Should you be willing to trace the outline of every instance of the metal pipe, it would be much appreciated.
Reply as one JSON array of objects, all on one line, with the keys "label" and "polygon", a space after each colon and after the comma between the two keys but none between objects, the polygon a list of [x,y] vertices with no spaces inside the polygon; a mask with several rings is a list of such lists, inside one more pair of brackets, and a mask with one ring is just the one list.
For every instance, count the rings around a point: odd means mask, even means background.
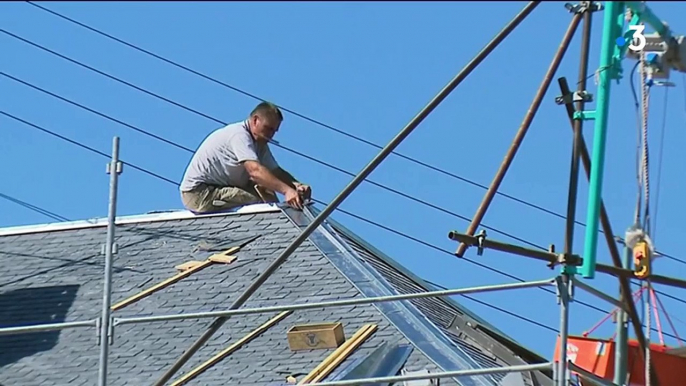
[{"label": "metal pipe", "polygon": [[118,176],[121,171],[121,164],[119,161],[119,137],[113,137],[112,154],[112,158],[107,170],[110,175],[108,218],[107,232],[105,248],[105,261],[104,284],[100,337],[99,386],[106,386],[107,378],[109,347],[111,337],[110,330],[110,320],[112,269],[112,265],[114,242],[117,196]]},{"label": "metal pipe", "polygon": [[580,280],[576,278],[572,278],[573,282],[581,289],[604,300],[618,308],[622,310],[626,309],[626,305],[622,302],[603,292]]},{"label": "metal pipe", "polygon": [[[627,312],[621,309],[617,310],[617,322],[615,352],[614,375],[613,382],[619,385],[624,385],[626,382],[628,367],[628,323]],[[632,255],[630,249],[625,247],[624,260],[624,268],[628,269],[630,267]],[[625,301],[627,297],[626,292],[620,284],[620,299]],[[630,294],[628,295],[630,304],[635,304]],[[640,319],[637,319],[640,324]]]},{"label": "metal pipe", "polygon": [[[568,255],[572,255],[577,201],[580,151],[579,147],[582,139],[583,119],[576,119],[573,123],[573,135],[572,152],[570,166],[569,184],[566,219],[565,236],[564,253]],[[588,69],[590,46],[593,6],[592,2],[585,2],[582,12],[583,18],[583,25],[581,45],[581,53],[577,86],[577,91],[580,93],[586,91],[586,86],[588,75]],[[564,265],[564,272],[572,274],[576,273],[576,266]],[[585,104],[582,98],[575,106],[576,111],[584,111]],[[563,88],[561,82],[559,87]],[[569,93],[568,86],[566,92]],[[566,82],[563,77],[560,81],[564,80]]]},{"label": "metal pipe", "polygon": [[[541,1],[532,1],[502,30],[426,105],[355,177],[322,211],[302,232],[250,285],[234,302],[229,309],[236,309],[246,302],[249,298],[296,249],[352,192],[436,107],[496,48],[504,38],[510,34]],[[226,317],[221,317],[214,321],[201,337],[194,342],[171,367],[153,385],[162,386],[185,364],[226,321]]]},{"label": "metal pipe", "polygon": [[[469,225],[466,234],[473,235],[476,231],[482,220],[517,152],[549,87],[553,76],[556,72],[571,41],[581,19],[580,14],[575,14],[572,19],[559,47],[529,108],[502,163]],[[459,257],[463,256],[467,248],[467,244],[461,243],[455,253]]]},{"label": "metal pipe", "polygon": [[[536,250],[486,239],[482,239],[481,244],[482,248],[497,250],[543,261],[553,264],[560,263],[560,256],[554,253],[541,250]],[[627,279],[636,277],[634,271],[629,269],[620,268],[603,264],[596,264],[596,271]],[[645,278],[653,283],[661,284],[686,289],[686,281],[680,279],[658,275],[651,275]],[[454,231],[450,231],[448,237],[452,240],[465,242],[471,246],[475,246],[479,245],[479,237],[462,234]],[[583,258],[572,254],[571,259],[578,261],[583,261]],[[639,332],[641,328],[639,321],[638,326]],[[629,304],[633,305],[633,301]]]},{"label": "metal pipe", "polygon": [[568,365],[571,371],[576,372],[580,374],[584,377],[602,386],[618,386],[622,384],[616,384],[607,380],[596,375],[582,368],[570,361],[569,361]]},{"label": "metal pipe", "polygon": [[[448,235],[449,239],[463,243],[464,243],[470,246],[477,246],[480,244],[482,248],[497,250],[503,252],[509,253],[532,258],[550,263],[559,263],[559,258],[557,254],[543,250],[532,249],[483,238],[480,242],[478,237],[465,234],[461,234],[455,231],[450,231]],[[571,258],[575,260],[582,261],[581,257],[572,255]]]},{"label": "metal pipe", "polygon": [[8,327],[0,328],[0,336],[5,335],[14,335],[28,333],[40,332],[53,331],[71,328],[89,327],[93,327],[97,325],[97,320],[91,320],[89,321],[80,321],[70,322],[52,323],[24,326]]},{"label": "metal pipe", "polygon": [[610,98],[611,80],[616,77],[616,71],[617,64],[613,58],[616,46],[616,40],[621,34],[624,20],[620,18],[623,12],[623,5],[615,1],[605,1],[604,22],[601,50],[599,78],[597,93],[596,111],[592,155],[592,166],[590,175],[588,205],[585,234],[584,263],[579,272],[586,278],[594,278],[595,274],[596,254],[598,234],[598,223],[602,186],[605,152],[605,147]]},{"label": "metal pipe", "polygon": [[365,378],[314,383],[308,383],[307,386],[349,386],[380,383],[381,384],[391,384],[397,382],[416,380],[437,379],[472,376],[492,374],[505,373],[523,372],[541,370],[549,370],[553,365],[552,361],[547,363],[526,365],[507,366],[494,368],[475,369],[451,371],[432,373],[412,374],[392,376]]},{"label": "metal pipe", "polygon": [[348,306],[415,299],[423,298],[449,296],[463,294],[510,290],[552,285],[554,279],[527,282],[474,287],[459,289],[454,289],[407,294],[338,300],[334,301],[304,303],[276,306],[236,309],[225,311],[218,311],[178,314],[138,317],[115,318],[115,326],[126,324],[154,322],[213,317],[228,317],[238,315],[258,314],[275,312],[314,309],[327,307]]},{"label": "metal pipe", "polygon": [[561,314],[559,335],[560,333],[560,348],[557,377],[556,382],[557,386],[568,386],[568,375],[567,348],[569,324],[569,304],[571,296],[569,275],[565,274],[557,278],[557,285],[560,304],[560,312]]}]

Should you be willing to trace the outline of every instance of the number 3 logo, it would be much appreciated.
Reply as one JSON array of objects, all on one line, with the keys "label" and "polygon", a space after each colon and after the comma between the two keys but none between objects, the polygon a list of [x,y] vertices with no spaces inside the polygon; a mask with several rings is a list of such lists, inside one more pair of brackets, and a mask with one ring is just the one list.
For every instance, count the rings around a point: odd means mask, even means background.
[{"label": "number 3 logo", "polygon": [[[640,51],[645,47],[646,43],[646,39],[643,34],[645,27],[644,25],[633,25],[629,26],[629,30],[635,31],[632,37],[633,38],[628,48],[635,52]],[[637,42],[637,44],[633,43]]]}]

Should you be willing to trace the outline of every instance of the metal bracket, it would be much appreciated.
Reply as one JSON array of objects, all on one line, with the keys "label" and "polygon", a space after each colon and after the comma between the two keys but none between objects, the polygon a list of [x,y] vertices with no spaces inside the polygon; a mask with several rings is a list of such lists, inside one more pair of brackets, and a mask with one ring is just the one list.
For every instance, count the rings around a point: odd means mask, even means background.
[{"label": "metal bracket", "polygon": [[100,346],[100,341],[101,323],[102,318],[97,318],[96,320],[95,318],[96,336],[96,345]]},{"label": "metal bracket", "polygon": [[573,280],[568,280],[566,284],[563,281],[563,276],[559,276],[555,278],[556,287],[557,301],[559,305],[561,301],[565,301],[567,304],[572,302],[574,298],[574,289]]},{"label": "metal bracket", "polygon": [[[114,331],[115,319],[114,317],[110,317],[110,323],[108,327],[108,339],[109,345],[112,345],[114,341]],[[101,330],[102,322],[102,317],[100,317],[95,320],[96,328],[96,343],[99,347],[100,345]]]},{"label": "metal bracket", "polygon": [[[123,164],[121,161],[117,161],[115,169],[117,174],[121,174],[123,171]],[[111,162],[106,164],[106,173],[109,174],[111,173],[111,168],[112,164]]]},{"label": "metal bracket", "polygon": [[479,234],[475,236],[477,240],[477,253],[478,257],[483,255],[484,247],[484,240],[486,239],[487,235],[486,231],[482,229]]},{"label": "metal bracket", "polygon": [[[117,254],[118,250],[118,245],[115,241],[112,245],[112,255]],[[106,244],[102,244],[101,247],[101,254],[104,255],[106,254]]]},{"label": "metal bracket", "polygon": [[580,14],[587,11],[594,12],[602,10],[604,8],[602,4],[598,2],[581,1],[579,4],[565,3],[564,7],[571,13]]},{"label": "metal bracket", "polygon": [[578,119],[586,121],[590,120],[594,120],[596,116],[596,111],[592,110],[588,111],[575,111],[573,115],[573,119],[577,120]]},{"label": "metal bracket", "polygon": [[588,91],[582,90],[584,91],[576,91],[570,94],[562,95],[555,97],[555,104],[562,105],[570,103],[581,102],[593,102],[593,94],[586,92]]},{"label": "metal bracket", "polygon": [[109,345],[113,345],[114,341],[114,317],[111,317],[110,315],[110,321],[108,331]]},{"label": "metal bracket", "polygon": [[[582,260],[579,256],[574,254],[569,254],[561,253],[556,255],[558,259],[554,261],[547,264],[547,268],[553,269],[559,265],[566,265],[575,267],[582,265]],[[551,244],[549,247],[548,252],[555,254],[555,245]]]}]

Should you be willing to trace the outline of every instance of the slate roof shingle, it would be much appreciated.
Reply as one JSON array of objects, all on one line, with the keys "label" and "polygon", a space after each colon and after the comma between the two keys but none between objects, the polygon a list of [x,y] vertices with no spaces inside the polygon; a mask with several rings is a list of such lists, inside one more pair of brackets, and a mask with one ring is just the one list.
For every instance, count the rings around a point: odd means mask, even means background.
[{"label": "slate roof shingle", "polygon": [[[254,235],[261,236],[236,253],[238,259],[230,265],[215,264],[114,313],[114,317],[187,313],[226,309],[233,301],[297,235],[313,216],[308,212],[279,209],[206,216],[173,215],[141,216],[132,221],[118,221],[115,237],[119,249],[114,261],[112,302],[117,302],[176,274],[175,266],[190,260],[202,260],[211,254],[206,246],[225,248],[231,241],[238,242]],[[404,367],[409,370],[428,369],[432,372],[460,369],[467,362],[486,367],[514,364],[516,347],[489,337],[493,351],[479,346],[485,335],[477,331],[466,331],[464,336],[447,328],[455,315],[465,315],[456,303],[435,298],[389,303],[296,311],[189,383],[203,385],[264,385],[283,380],[287,373],[308,373],[333,350],[290,351],[285,332],[294,324],[342,321],[347,338],[365,323],[377,323],[378,329],[342,366],[373,351],[384,342],[411,344],[414,348]],[[107,228],[91,225],[55,227],[53,231],[0,231],[0,258],[7,262],[0,272],[0,326],[94,319],[100,316],[104,259],[100,252]],[[331,221],[321,227],[262,285],[243,307],[256,307],[371,296],[375,293],[406,293],[428,290],[412,276],[343,228]],[[96,328],[79,328],[0,337],[0,386],[91,385],[97,384],[99,351]],[[108,385],[150,385],[205,331],[212,319],[187,319],[174,321],[120,325],[115,327],[108,369]],[[277,314],[233,316],[172,379],[178,378]],[[478,377],[460,380],[463,385],[497,385],[503,377]],[[521,348],[517,354],[531,361],[534,355]],[[538,381],[551,385],[549,378],[537,372]],[[458,384],[452,380],[443,380],[442,385]],[[493,355],[502,352],[512,353],[507,357]],[[526,380],[510,385],[529,385]]]}]

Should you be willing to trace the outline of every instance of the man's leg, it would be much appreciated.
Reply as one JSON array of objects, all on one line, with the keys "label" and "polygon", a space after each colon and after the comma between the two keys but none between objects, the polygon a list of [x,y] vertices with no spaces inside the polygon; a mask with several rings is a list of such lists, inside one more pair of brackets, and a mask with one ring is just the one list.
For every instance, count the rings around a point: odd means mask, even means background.
[{"label": "man's leg", "polygon": [[216,212],[230,209],[239,206],[262,202],[262,200],[258,195],[243,189],[235,187],[218,187],[206,185],[202,185],[191,192],[182,192],[182,199],[185,207],[190,210],[197,213],[203,213]]}]

